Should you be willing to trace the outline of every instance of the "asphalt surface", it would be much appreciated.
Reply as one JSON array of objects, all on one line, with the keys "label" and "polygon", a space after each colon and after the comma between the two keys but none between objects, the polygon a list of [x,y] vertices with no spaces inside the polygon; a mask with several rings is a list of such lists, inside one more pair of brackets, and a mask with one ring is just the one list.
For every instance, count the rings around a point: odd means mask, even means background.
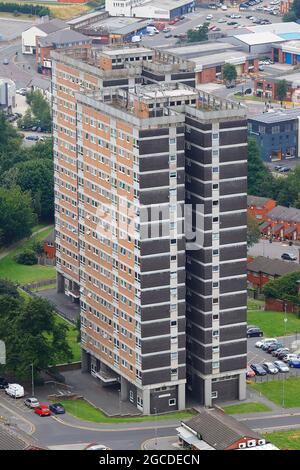
[{"label": "asphalt surface", "polygon": [[[280,242],[274,241],[271,243],[265,239],[261,239],[260,241],[248,249],[248,255],[256,257],[257,256],[264,256],[273,259],[281,259],[281,255],[284,253],[289,253],[297,256],[297,260],[299,259],[299,254],[300,246],[296,245],[289,246],[287,242]],[[287,263],[291,263],[291,261],[284,261]],[[298,261],[292,261],[293,263],[297,263]],[[300,271],[300,265],[299,268]]]}]

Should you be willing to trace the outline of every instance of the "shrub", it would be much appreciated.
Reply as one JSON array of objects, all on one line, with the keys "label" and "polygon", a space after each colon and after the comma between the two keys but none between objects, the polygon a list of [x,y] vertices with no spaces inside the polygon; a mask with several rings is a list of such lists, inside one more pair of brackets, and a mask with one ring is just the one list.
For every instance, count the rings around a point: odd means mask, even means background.
[{"label": "shrub", "polygon": [[25,265],[33,265],[37,264],[38,260],[37,256],[36,255],[33,250],[25,250],[17,255],[16,254],[15,260],[17,263]]}]

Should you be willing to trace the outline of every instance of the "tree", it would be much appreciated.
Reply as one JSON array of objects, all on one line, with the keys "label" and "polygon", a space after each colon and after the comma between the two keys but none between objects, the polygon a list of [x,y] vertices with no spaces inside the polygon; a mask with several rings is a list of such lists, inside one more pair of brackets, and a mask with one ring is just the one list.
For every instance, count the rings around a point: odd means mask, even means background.
[{"label": "tree", "polygon": [[37,264],[38,260],[38,259],[34,251],[29,249],[27,249],[20,253],[15,256],[15,261],[19,264],[27,265],[31,266]]},{"label": "tree", "polygon": [[187,33],[187,41],[190,42],[200,42],[207,41],[208,39],[208,29],[209,23],[205,23],[200,27],[196,29],[198,30],[188,30]]},{"label": "tree", "polygon": [[256,220],[256,219],[249,215],[247,217],[247,244],[249,248],[259,241],[260,237],[259,223]]},{"label": "tree", "polygon": [[0,296],[6,295],[10,297],[19,298],[19,293],[17,287],[11,282],[7,280],[1,279],[0,280]]},{"label": "tree", "polygon": [[237,79],[237,74],[236,67],[232,64],[226,63],[223,68],[223,79],[227,82],[231,82]]},{"label": "tree", "polygon": [[277,94],[278,98],[281,102],[286,99],[286,97],[288,89],[288,85],[286,80],[284,79],[280,80],[279,80],[277,84]]},{"label": "tree", "polygon": [[7,245],[30,235],[31,234],[31,230],[36,220],[32,207],[32,203],[30,195],[28,192],[22,192],[20,188],[15,186],[8,189],[6,188],[0,187],[0,245]]},{"label": "tree", "polygon": [[32,125],[37,125],[43,128],[44,130],[49,131],[51,130],[51,113],[49,104],[40,91],[36,90],[37,91],[32,91],[26,95],[26,99],[29,105],[36,124]]},{"label": "tree", "polygon": [[248,194],[259,196],[268,197],[273,198],[274,187],[276,184],[274,178],[263,162],[260,156],[259,148],[255,139],[253,138],[249,138],[248,143]]},{"label": "tree", "polygon": [[5,372],[9,374],[13,374],[16,378],[25,379],[30,377],[31,372],[29,367],[32,362],[35,370],[46,370],[49,366],[62,362],[69,361],[72,359],[72,354],[67,342],[67,325],[57,322],[52,304],[47,300],[40,298],[24,298],[20,296],[14,299],[11,298],[7,295],[0,295],[0,337],[5,341],[6,345],[7,362],[5,366]]},{"label": "tree", "polygon": [[276,199],[279,204],[287,206],[295,206],[299,208],[300,183],[300,165],[299,165],[285,177],[277,178],[277,186],[278,190],[276,195]]},{"label": "tree", "polygon": [[284,14],[282,20],[283,18],[283,22],[295,22],[297,19],[296,13],[292,10]]},{"label": "tree", "polygon": [[300,279],[300,269],[299,272],[295,272],[286,274],[274,280],[270,281],[264,285],[263,290],[264,295],[268,298],[274,298],[279,299],[285,301],[290,301],[296,304],[296,305],[300,305],[300,299],[298,293],[298,282]]},{"label": "tree", "polygon": [[40,220],[53,221],[54,211],[54,192],[53,169],[53,161],[46,159],[36,159],[17,164],[3,176],[3,182],[9,187],[11,184],[20,186],[23,191],[30,191],[33,207]]},{"label": "tree", "polygon": [[299,19],[300,17],[300,0],[294,0],[290,11],[293,11],[295,14],[297,19]]}]

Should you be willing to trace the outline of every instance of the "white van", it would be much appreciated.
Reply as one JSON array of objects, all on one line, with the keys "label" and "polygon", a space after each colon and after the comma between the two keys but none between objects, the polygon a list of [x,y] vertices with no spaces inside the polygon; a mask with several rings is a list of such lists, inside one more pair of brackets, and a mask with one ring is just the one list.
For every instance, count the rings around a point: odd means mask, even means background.
[{"label": "white van", "polygon": [[227,10],[227,6],[226,5],[222,5],[221,8],[221,10],[226,11]]},{"label": "white van", "polygon": [[14,398],[20,398],[24,397],[25,393],[24,392],[24,387],[18,384],[9,384],[7,388],[5,389],[5,393]]},{"label": "white van", "polygon": [[147,26],[147,33],[151,36],[152,36],[159,33],[159,31],[156,27],[152,26]]}]

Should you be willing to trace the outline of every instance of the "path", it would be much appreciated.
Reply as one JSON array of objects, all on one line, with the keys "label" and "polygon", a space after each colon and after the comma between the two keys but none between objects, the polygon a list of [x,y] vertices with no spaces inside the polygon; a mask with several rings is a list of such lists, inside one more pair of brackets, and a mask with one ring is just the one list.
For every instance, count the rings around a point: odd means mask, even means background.
[{"label": "path", "polygon": [[25,238],[9,246],[9,248],[4,251],[3,250],[0,254],[0,260],[4,258],[9,255],[12,251],[21,245],[25,242],[29,240],[36,235],[41,232],[47,229],[52,227],[54,225],[48,225],[50,226],[46,226],[32,233],[30,237],[29,238]]}]

